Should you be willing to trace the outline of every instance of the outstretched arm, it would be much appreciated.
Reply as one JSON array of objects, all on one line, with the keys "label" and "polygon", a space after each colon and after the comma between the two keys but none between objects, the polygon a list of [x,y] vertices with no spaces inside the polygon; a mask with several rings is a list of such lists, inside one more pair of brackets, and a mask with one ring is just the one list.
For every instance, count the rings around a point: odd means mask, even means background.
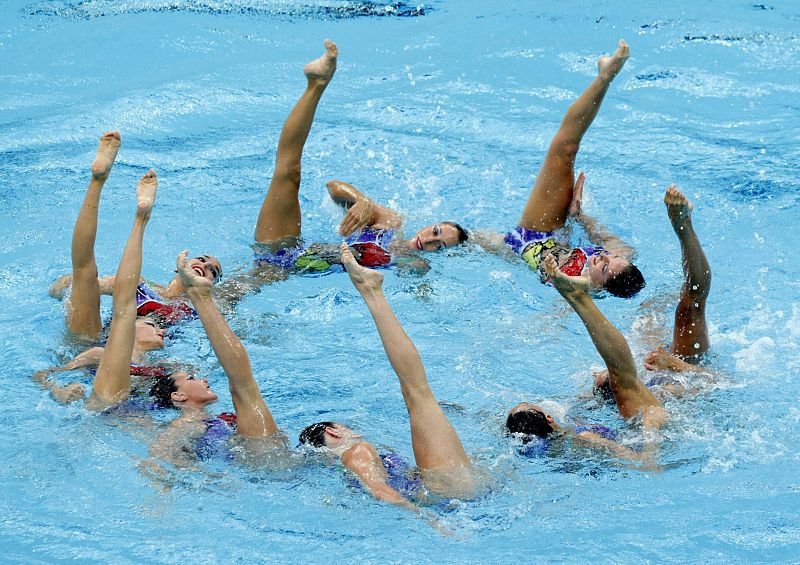
[{"label": "outstretched arm", "polygon": [[50,391],[54,399],[60,403],[67,404],[79,400],[84,400],[86,388],[83,384],[75,382],[64,385],[60,385],[49,377],[54,373],[64,372],[87,367],[97,367],[102,357],[103,351],[103,347],[93,347],[88,350],[83,352],[64,365],[43,370],[37,371],[32,375],[32,379],[40,384],[46,389]]},{"label": "outstretched arm", "polygon": [[[64,299],[68,289],[72,286],[73,278],[72,274],[60,276],[56,281],[54,281],[48,289],[49,296],[60,301]],[[98,277],[98,282],[100,294],[105,295],[113,295],[113,289],[115,277],[113,274],[108,276]]]},{"label": "outstretched arm", "polygon": [[254,379],[248,354],[241,341],[233,332],[211,297],[212,282],[189,270],[187,261],[188,251],[183,251],[177,258],[177,268],[181,281],[199,316],[211,344],[227,376],[237,417],[237,432],[246,437],[268,437],[278,433],[278,429]]},{"label": "outstretched arm", "polygon": [[342,456],[342,464],[354,473],[372,496],[379,500],[397,505],[413,511],[419,511],[418,507],[406,499],[397,491],[386,483],[387,473],[375,448],[367,442],[361,442],[348,449]]},{"label": "outstretched arm", "polygon": [[342,464],[356,475],[362,484],[372,496],[381,501],[393,504],[411,511],[417,514],[444,535],[452,535],[451,531],[441,525],[436,517],[408,500],[399,492],[386,483],[387,473],[375,448],[367,442],[359,442],[342,454]]},{"label": "outstretched arm", "polygon": [[656,426],[660,425],[660,421],[650,415],[650,408],[661,408],[661,404],[649,390],[638,379],[632,354],[624,336],[608,320],[597,307],[586,290],[585,284],[581,279],[564,275],[558,267],[555,259],[552,255],[545,258],[544,267],[556,288],[578,314],[587,330],[598,352],[603,359],[609,372],[611,388],[614,394],[620,414],[625,418],[630,418],[644,411],[646,422]]},{"label": "outstretched arm", "polygon": [[576,438],[577,442],[593,449],[604,452],[616,458],[632,462],[640,465],[639,469],[659,471],[660,469],[657,461],[659,453],[659,444],[656,442],[648,442],[641,451],[635,451],[615,441],[603,437],[596,433],[588,431],[578,432]]},{"label": "outstretched arm", "polygon": [[569,215],[584,228],[591,242],[595,245],[601,246],[611,253],[617,255],[630,261],[635,257],[635,249],[594,218],[583,212],[582,205],[582,197],[585,180],[585,174],[581,172],[575,184],[573,191],[573,198],[569,210]]},{"label": "outstretched arm", "polygon": [[339,228],[340,235],[347,236],[366,227],[373,227],[379,229],[395,229],[400,227],[402,223],[402,217],[396,212],[373,201],[352,185],[342,181],[332,180],[327,183],[328,192],[335,203],[346,208],[347,212]]}]

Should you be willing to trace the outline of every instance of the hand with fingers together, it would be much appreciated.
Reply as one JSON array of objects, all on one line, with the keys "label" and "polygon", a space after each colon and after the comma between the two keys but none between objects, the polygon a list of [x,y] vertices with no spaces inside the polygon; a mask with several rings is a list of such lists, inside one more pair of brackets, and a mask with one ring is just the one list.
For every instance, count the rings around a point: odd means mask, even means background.
[{"label": "hand with fingers together", "polygon": [[569,276],[561,272],[554,255],[548,254],[545,258],[543,264],[546,273],[554,286],[565,298],[569,296],[588,295],[590,284],[589,278],[584,276]]},{"label": "hand with fingers together", "polygon": [[346,237],[364,228],[372,225],[375,221],[375,208],[373,202],[366,198],[360,198],[350,207],[340,225],[339,229],[340,235]]},{"label": "hand with fingers together", "polygon": [[577,217],[582,215],[582,198],[585,181],[585,174],[581,171],[575,183],[573,190],[573,196],[568,211],[568,215],[571,217]]},{"label": "hand with fingers together", "polygon": [[198,270],[194,270],[194,267],[190,268],[188,262],[188,250],[184,250],[177,256],[176,263],[176,270],[181,282],[185,289],[195,288],[204,290],[210,293],[214,283],[206,277],[201,267],[197,266]]}]

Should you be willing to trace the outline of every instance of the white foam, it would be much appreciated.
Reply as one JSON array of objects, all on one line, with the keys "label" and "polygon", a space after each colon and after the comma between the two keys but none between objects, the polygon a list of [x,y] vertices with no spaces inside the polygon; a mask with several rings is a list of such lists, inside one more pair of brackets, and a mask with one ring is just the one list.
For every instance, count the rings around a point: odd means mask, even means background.
[{"label": "white foam", "polygon": [[771,365],[774,361],[774,355],[773,351],[775,344],[773,339],[767,336],[763,336],[755,341],[748,347],[733,354],[733,356],[736,360],[736,367],[737,371],[748,372],[759,372],[762,367]]}]

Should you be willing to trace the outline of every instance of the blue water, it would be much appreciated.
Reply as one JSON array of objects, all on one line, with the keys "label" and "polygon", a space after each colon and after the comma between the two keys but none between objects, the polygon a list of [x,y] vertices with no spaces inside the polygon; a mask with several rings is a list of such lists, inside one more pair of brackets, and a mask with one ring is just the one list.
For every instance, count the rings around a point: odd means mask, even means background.
[{"label": "blue water", "polygon": [[[420,5],[346,2],[89,0],[70,2],[0,3],[0,196],[4,213],[0,235],[0,322],[3,328],[0,418],[5,432],[0,448],[0,553],[5,561],[198,562],[559,562],[691,562],[800,561],[798,411],[800,312],[796,251],[800,148],[800,5],[792,2],[641,2],[618,13],[616,3],[589,0],[569,3],[442,1]],[[568,105],[594,76],[596,58],[625,37],[633,55],[612,87],[577,159],[588,177],[586,207],[636,247],[649,285],[635,301],[603,300],[600,306],[629,339],[638,360],[651,344],[643,335],[650,319],[669,324],[681,277],[678,248],[660,203],[667,183],[676,182],[695,203],[695,224],[716,276],[707,311],[719,385],[698,399],[668,404],[674,418],[664,432],[661,473],[642,473],[570,451],[552,458],[522,459],[500,431],[506,409],[522,400],[556,402],[574,416],[621,428],[614,411],[575,400],[601,363],[579,321],[552,289],[540,286],[522,264],[458,249],[431,258],[432,271],[418,278],[386,272],[387,295],[423,356],[432,386],[476,462],[497,478],[492,492],[439,517],[454,535],[444,538],[424,521],[347,488],[338,469],[317,465],[281,472],[213,463],[180,475],[168,493],[157,488],[136,468],[158,428],[116,421],[55,404],[28,376],[75,353],[64,335],[62,305],[46,296],[47,284],[69,270],[69,240],[100,132],[122,130],[124,145],[103,195],[96,253],[101,272],[114,272],[130,224],[135,180],[151,165],[160,173],[159,203],[146,237],[144,276],[165,282],[180,249],[216,254],[228,272],[247,268],[254,220],[271,174],[279,128],[304,85],[300,67],[320,54],[326,36],[340,45],[340,67],[323,100],[304,154],[303,229],[308,241],[334,241],[340,215],[324,194],[325,180],[345,179],[404,213],[410,230],[443,218],[501,231],[514,226],[549,141]],[[408,416],[366,309],[344,275],[289,279],[244,300],[229,321],[250,352],[257,378],[280,425],[293,440],[305,425],[324,418],[347,422],[373,441],[411,457]],[[163,354],[197,365],[221,396],[215,411],[232,409],[225,379],[197,323],[185,327]]]}]

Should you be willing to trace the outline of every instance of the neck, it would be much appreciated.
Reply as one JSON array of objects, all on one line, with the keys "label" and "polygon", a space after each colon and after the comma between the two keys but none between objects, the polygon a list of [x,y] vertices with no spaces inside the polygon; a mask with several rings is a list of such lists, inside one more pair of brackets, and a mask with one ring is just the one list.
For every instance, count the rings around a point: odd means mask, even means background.
[{"label": "neck", "polygon": [[186,402],[179,406],[182,413],[180,418],[188,421],[205,420],[208,416],[206,409],[206,404],[202,404],[193,402]]},{"label": "neck", "polygon": [[162,293],[161,293],[164,298],[175,298],[183,294],[186,291],[177,275],[164,289]]},{"label": "neck", "polygon": [[146,349],[142,349],[136,345],[134,345],[131,358],[131,362],[137,364],[141,363],[145,357]]}]

